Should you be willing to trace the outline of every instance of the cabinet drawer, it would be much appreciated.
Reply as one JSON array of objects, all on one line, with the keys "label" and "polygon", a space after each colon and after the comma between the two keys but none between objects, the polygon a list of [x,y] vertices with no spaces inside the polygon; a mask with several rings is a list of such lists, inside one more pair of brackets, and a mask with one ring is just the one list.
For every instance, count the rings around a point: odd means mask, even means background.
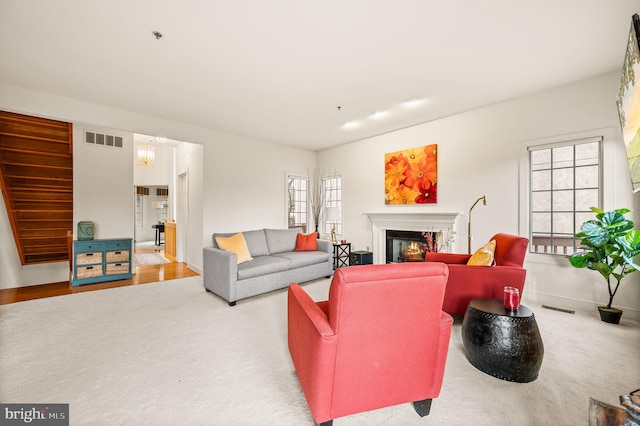
[{"label": "cabinet drawer", "polygon": [[103,252],[89,252],[87,253],[80,253],[76,254],[76,265],[80,265],[97,264],[102,263],[103,256]]},{"label": "cabinet drawer", "polygon": [[130,251],[128,250],[120,250],[116,251],[110,251],[106,252],[106,262],[120,262],[127,261],[127,263],[130,259]]},{"label": "cabinet drawer", "polygon": [[106,242],[106,250],[126,250],[130,249],[131,245],[130,240],[125,240],[127,241],[110,241]]},{"label": "cabinet drawer", "polygon": [[81,279],[97,277],[102,276],[103,272],[102,265],[94,265],[92,266],[84,266],[76,268],[76,279]]},{"label": "cabinet drawer", "polygon": [[111,264],[107,264],[106,267],[106,275],[127,274],[129,273],[129,263],[113,263]]},{"label": "cabinet drawer", "polygon": [[74,248],[75,252],[92,252],[101,251],[105,248],[103,242],[89,241],[76,241],[74,244]]}]

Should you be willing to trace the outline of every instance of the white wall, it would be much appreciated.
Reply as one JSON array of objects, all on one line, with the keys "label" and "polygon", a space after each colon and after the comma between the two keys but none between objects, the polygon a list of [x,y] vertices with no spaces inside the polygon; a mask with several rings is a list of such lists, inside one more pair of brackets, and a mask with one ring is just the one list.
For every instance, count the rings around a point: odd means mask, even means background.
[{"label": "white wall", "polygon": [[[202,183],[193,183],[194,187],[190,188],[190,243],[188,264],[197,270],[202,270],[202,248],[211,244],[211,234],[216,231],[243,230],[265,227],[281,227],[286,225],[285,195],[286,191],[285,178],[287,170],[306,173],[307,168],[315,167],[316,154],[310,151],[225,133],[214,130],[47,94],[0,83],[0,109],[20,113],[79,123],[97,123],[93,128],[106,128],[113,132],[161,135],[170,139],[203,145],[203,154],[190,155],[196,165],[189,165],[189,178],[202,174]],[[79,201],[78,218],[74,210],[74,224],[81,217],[99,222],[99,238],[133,236],[133,176],[131,171],[123,171],[130,176],[126,191],[120,177],[115,178],[118,186],[122,185],[125,196],[114,197],[118,211],[108,221],[105,215],[114,207],[105,204],[103,200],[97,200],[98,205],[91,205],[84,199]],[[3,249],[14,244],[11,234],[2,234],[0,245],[0,265],[9,265],[0,269],[0,285],[5,286],[6,281],[10,287],[51,282],[54,278],[62,282],[69,275],[40,274],[38,279],[27,281],[23,278],[29,268],[15,263],[15,253]],[[132,161],[133,152],[129,152],[128,158],[120,163],[119,158],[94,168],[83,167],[87,174],[73,184],[95,177],[105,181]],[[0,214],[0,231],[7,224],[6,214]],[[80,193],[86,194],[88,189],[83,181]]]},{"label": "white wall", "polygon": [[[119,238],[134,238],[134,229],[133,164],[131,160],[133,148],[133,133],[125,132],[90,124],[73,122],[74,138],[73,164],[74,168],[74,205],[73,209],[74,227],[80,221],[93,221],[96,226],[95,239]],[[88,130],[123,137],[123,148],[100,146],[84,143],[84,130]],[[77,238],[77,229],[74,229],[74,239]]]},{"label": "white wall", "polygon": [[204,215],[204,237],[202,244],[209,247],[212,243],[211,237],[214,232],[231,232],[271,227],[280,228],[287,226],[286,200],[286,172],[293,172],[305,174],[307,170],[315,167],[316,153],[309,151],[232,135],[223,135],[215,145],[206,145],[204,152],[205,163],[204,172],[205,190],[203,199]]},{"label": "white wall", "polygon": [[[185,216],[180,212],[176,213],[177,251],[177,258],[185,262],[192,269],[202,273],[203,269],[202,259],[203,217],[203,195],[212,190],[210,185],[205,186],[203,173],[204,165],[203,157],[205,149],[202,145],[183,143],[176,148],[175,165],[176,172],[174,181],[175,195],[181,198],[187,198],[188,216],[185,225],[187,229],[186,236],[180,235],[183,228],[181,222]],[[188,192],[187,197],[182,197],[182,188],[178,189],[175,180],[181,175],[185,175],[188,183]],[[179,242],[185,242],[184,246]]]},{"label": "white wall", "polygon": [[4,197],[0,196],[0,289],[17,287],[23,284],[23,271],[7,213],[4,201]]},{"label": "white wall", "polygon": [[145,166],[137,164],[137,144],[143,140],[141,135],[135,135],[135,145],[132,154],[131,160],[134,165],[134,184],[137,186],[169,186],[172,182],[172,178],[174,171],[174,166],[173,162],[175,153],[175,148],[173,145],[161,143],[154,143],[155,149],[155,159],[152,166]]},{"label": "white wall", "polygon": [[[615,103],[619,82],[619,72],[614,72],[594,79],[539,93],[330,149],[318,152],[318,167],[339,170],[343,175],[343,193],[344,237],[353,243],[352,249],[361,250],[372,245],[371,228],[365,212],[458,212],[462,214],[456,224],[457,236],[453,251],[466,252],[468,211],[474,201],[483,194],[487,196],[488,206],[477,205],[473,212],[473,249],[479,247],[497,232],[527,234],[520,220],[519,201],[519,188],[519,157],[521,142],[603,128],[614,136],[608,142],[614,157],[605,159],[616,170],[606,177],[609,190],[606,208],[630,207],[635,209],[633,219],[640,224],[640,208],[631,191]],[[528,275],[523,297],[556,306],[578,309],[593,309],[594,305],[607,303],[606,288],[597,272],[573,269],[565,258],[548,262],[547,257],[528,254],[526,264]],[[384,206],[384,153],[435,143],[439,146],[438,205],[406,206]],[[613,304],[625,310],[625,317],[640,319],[640,273],[625,278]]]}]

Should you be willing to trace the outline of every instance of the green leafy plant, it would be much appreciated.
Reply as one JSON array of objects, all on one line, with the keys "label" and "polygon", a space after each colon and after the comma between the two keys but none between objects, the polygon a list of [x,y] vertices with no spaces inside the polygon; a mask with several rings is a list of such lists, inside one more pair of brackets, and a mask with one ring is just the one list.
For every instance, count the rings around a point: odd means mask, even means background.
[{"label": "green leafy plant", "polygon": [[624,215],[632,211],[624,208],[606,212],[594,207],[590,208],[596,215],[596,219],[584,222],[581,227],[581,231],[573,237],[581,240],[580,250],[569,257],[571,265],[578,268],[586,268],[597,271],[603,276],[607,283],[609,292],[609,300],[606,308],[610,309],[622,279],[626,276],[640,269],[633,259],[636,255],[640,254],[640,231],[634,229],[633,221],[626,219]]}]

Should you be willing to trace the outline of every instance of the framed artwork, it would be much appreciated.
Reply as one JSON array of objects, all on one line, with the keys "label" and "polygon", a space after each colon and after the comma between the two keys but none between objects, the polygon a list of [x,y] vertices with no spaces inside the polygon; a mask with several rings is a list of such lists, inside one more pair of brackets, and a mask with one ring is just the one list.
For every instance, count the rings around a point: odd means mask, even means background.
[{"label": "framed artwork", "polygon": [[428,145],[385,154],[385,204],[393,205],[398,204],[432,204],[437,202],[437,144]]},{"label": "framed artwork", "polygon": [[640,19],[636,13],[632,18],[632,23],[629,35],[617,101],[617,106],[622,130],[633,193],[640,191],[640,51]]}]

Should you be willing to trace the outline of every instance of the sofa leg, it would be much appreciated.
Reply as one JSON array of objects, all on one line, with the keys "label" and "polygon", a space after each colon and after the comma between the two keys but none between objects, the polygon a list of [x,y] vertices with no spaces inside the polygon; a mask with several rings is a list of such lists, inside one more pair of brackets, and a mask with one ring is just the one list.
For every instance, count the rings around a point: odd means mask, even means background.
[{"label": "sofa leg", "polygon": [[231,302],[227,303],[230,305],[228,306],[234,306],[236,305],[236,301]]},{"label": "sofa leg", "polygon": [[319,426],[332,426],[332,424],[333,420],[329,420],[324,422],[323,422],[318,425],[319,424],[315,423]]},{"label": "sofa leg", "polygon": [[426,416],[429,414],[432,401],[432,399],[424,399],[426,400],[417,401],[413,402],[414,408],[417,413],[418,414],[422,417]]}]

